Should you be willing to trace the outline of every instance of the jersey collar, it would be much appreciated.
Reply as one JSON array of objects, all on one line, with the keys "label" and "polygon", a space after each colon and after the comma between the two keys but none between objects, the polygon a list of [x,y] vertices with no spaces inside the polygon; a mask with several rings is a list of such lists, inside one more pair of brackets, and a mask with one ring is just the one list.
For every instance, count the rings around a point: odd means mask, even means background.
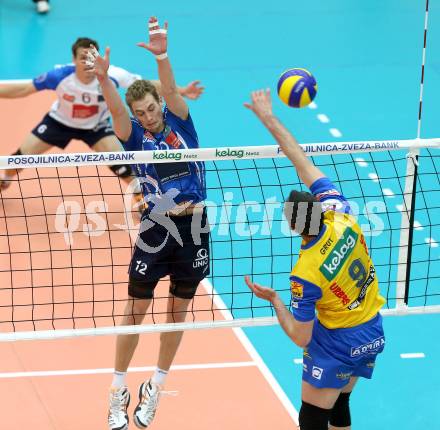
[{"label": "jersey collar", "polygon": [[321,239],[325,232],[327,228],[326,224],[323,224],[323,226],[320,231],[318,235],[313,239],[306,244],[305,245],[301,245],[301,249],[303,250],[311,248],[313,246]]}]

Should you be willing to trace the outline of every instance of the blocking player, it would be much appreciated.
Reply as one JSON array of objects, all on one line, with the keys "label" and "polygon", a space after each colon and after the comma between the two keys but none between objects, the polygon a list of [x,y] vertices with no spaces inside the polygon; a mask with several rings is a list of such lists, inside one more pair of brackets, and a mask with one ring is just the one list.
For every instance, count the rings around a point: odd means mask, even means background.
[{"label": "blocking player", "polygon": [[[57,92],[57,99],[39,124],[30,133],[20,147],[13,155],[30,155],[39,154],[49,150],[54,146],[64,150],[72,139],[77,139],[84,142],[95,151],[104,152],[113,152],[123,150],[115,134],[110,121],[110,113],[104,99],[97,79],[85,64],[86,56],[91,44],[98,47],[97,42],[89,38],[80,37],[72,44],[73,63],[57,67],[27,83],[13,83],[0,86],[0,98],[16,98],[25,97],[41,90],[52,90]],[[108,74],[115,88],[127,88],[136,80],[142,77],[111,65]],[[197,80],[178,90],[180,94],[190,99],[197,99],[202,93],[204,89]],[[118,176],[128,183],[132,180],[131,165],[114,165],[109,168]],[[8,169],[0,177],[0,188],[6,189],[21,169]],[[151,81],[160,93],[160,81]]]},{"label": "blocking player", "polygon": [[[165,276],[170,275],[170,286],[166,317],[168,322],[183,322],[189,305],[201,280],[209,274],[209,227],[207,223],[206,209],[202,202],[206,198],[205,169],[203,162],[176,162],[172,163],[150,163],[137,165],[136,172],[141,182],[148,207],[142,216],[140,230],[129,269],[128,298],[122,325],[141,324],[152,301],[154,290],[159,280]],[[155,17],[149,19],[149,43],[138,44],[156,56],[162,95],[167,105],[163,112],[156,88],[149,81],[137,80],[126,91],[126,101],[134,118],[131,119],[111,80],[109,73],[109,47],[102,58],[92,50],[90,62],[102,88],[103,94],[112,116],[115,132],[127,150],[141,150],[197,148],[199,144],[197,134],[186,103],[177,88],[167,51],[167,23],[162,29]],[[181,341],[183,332],[161,333],[157,367],[152,377],[141,384],[139,390],[139,401],[134,411],[133,419],[137,428],[144,428],[150,425],[155,415],[158,402],[169,370]],[[128,429],[128,418],[127,409],[130,397],[126,383],[126,372],[137,346],[139,334],[118,336],[116,347],[115,371],[110,392],[108,422],[110,430]]]},{"label": "blocking player", "polygon": [[283,210],[291,228],[303,237],[299,258],[291,273],[291,313],[285,306],[275,290],[259,285],[246,277],[246,283],[256,296],[272,303],[276,311],[279,322],[286,334],[299,346],[303,348],[302,404],[299,415],[300,430],[351,429],[349,397],[359,377],[371,378],[377,354],[381,353],[385,343],[380,310],[385,301],[379,292],[377,276],[360,227],[351,213],[349,204],[332,183],[307,157],[295,139],[273,114],[269,89],[252,92],[250,103],[245,103],[246,107],[252,110],[277,141],[286,156],[290,159],[303,183],[310,189],[311,193],[292,190]]}]

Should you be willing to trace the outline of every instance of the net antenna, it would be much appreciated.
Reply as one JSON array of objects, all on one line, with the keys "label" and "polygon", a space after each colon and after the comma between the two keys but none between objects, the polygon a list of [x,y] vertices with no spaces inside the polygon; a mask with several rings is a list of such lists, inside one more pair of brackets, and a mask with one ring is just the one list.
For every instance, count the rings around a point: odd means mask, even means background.
[{"label": "net antenna", "polygon": [[[402,232],[399,247],[399,267],[397,285],[397,308],[404,311],[408,304],[410,282],[411,276],[413,240],[415,215],[415,204],[417,189],[417,180],[420,150],[420,147],[414,147],[407,154],[407,161],[405,181],[404,202],[402,213]],[[420,90],[418,116],[416,141],[419,141],[421,135],[423,98],[425,67],[427,38],[429,11],[429,0],[426,0],[425,9],[424,31],[422,55]]]}]

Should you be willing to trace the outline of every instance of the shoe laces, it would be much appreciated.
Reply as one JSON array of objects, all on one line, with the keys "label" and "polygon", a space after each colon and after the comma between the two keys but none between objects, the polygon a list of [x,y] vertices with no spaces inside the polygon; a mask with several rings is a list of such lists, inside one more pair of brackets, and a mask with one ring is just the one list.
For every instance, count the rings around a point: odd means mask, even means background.
[{"label": "shoe laces", "polygon": [[164,396],[178,396],[178,391],[167,390],[163,390],[162,386],[158,384],[150,383],[151,385],[155,387],[155,391],[152,393],[149,392],[148,387],[148,382],[147,384],[142,397],[142,406],[146,406],[146,413],[154,413],[157,407],[158,402],[160,397]]},{"label": "shoe laces", "polygon": [[113,390],[111,390],[110,397],[110,415],[116,415],[122,412],[123,413],[125,414],[126,400],[128,393],[126,387],[125,389]]}]

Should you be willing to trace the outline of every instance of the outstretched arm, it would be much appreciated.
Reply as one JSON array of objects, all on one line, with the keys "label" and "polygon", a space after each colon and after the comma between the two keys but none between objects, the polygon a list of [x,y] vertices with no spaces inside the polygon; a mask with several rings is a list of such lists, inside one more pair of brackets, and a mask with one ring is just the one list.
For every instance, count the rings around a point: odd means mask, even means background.
[{"label": "outstretched arm", "polygon": [[130,136],[132,127],[130,118],[124,104],[119,95],[115,86],[108,75],[110,48],[106,48],[104,57],[101,57],[95,47],[92,46],[88,53],[88,59],[86,63],[95,73],[101,87],[104,98],[112,116],[114,130],[119,139],[126,142]]},{"label": "outstretched arm", "polygon": [[252,92],[251,97],[251,102],[243,104],[249,109],[252,110],[277,141],[283,152],[291,161],[297,171],[298,175],[302,181],[308,188],[318,179],[325,176],[308,158],[294,137],[285,127],[272,112],[272,103],[269,89],[265,90],[260,90]]},{"label": "outstretched arm", "polygon": [[314,321],[304,322],[297,321],[284,304],[275,290],[260,285],[252,282],[248,276],[246,276],[245,281],[248,286],[257,297],[268,301],[272,304],[276,312],[278,320],[285,333],[287,334],[296,345],[302,348],[306,347],[310,342],[312,334],[313,326]]},{"label": "outstretched arm", "polygon": [[150,17],[149,22],[149,43],[139,42],[138,46],[145,48],[156,56],[159,78],[161,85],[161,93],[167,105],[169,110],[179,117],[185,120],[188,118],[188,107],[184,99],[178,90],[170,62],[167,53],[167,33],[168,25],[166,22],[163,29],[161,28],[156,17]]},{"label": "outstretched arm", "polygon": [[0,98],[18,98],[25,97],[38,91],[37,90],[34,85],[32,81],[29,82],[5,84],[0,86]]}]

